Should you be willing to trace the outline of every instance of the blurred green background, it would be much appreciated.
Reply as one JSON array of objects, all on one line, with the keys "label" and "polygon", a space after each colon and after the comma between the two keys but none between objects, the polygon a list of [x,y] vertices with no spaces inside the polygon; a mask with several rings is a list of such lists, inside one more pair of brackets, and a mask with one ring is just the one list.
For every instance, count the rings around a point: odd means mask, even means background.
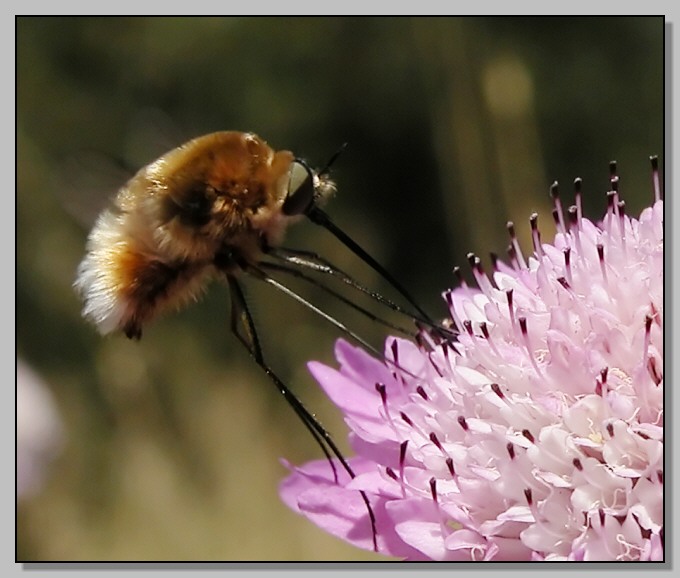
[{"label": "blurred green background", "polygon": [[[276,486],[286,475],[280,457],[297,463],[322,457],[319,449],[229,331],[229,299],[226,287],[215,283],[201,302],[152,325],[138,344],[121,337],[102,338],[80,318],[80,305],[71,287],[95,213],[131,172],[192,136],[223,129],[255,131],[277,149],[290,149],[319,167],[346,141],[348,146],[333,168],[339,191],[327,208],[333,219],[399,278],[434,316],[446,314],[439,294],[454,283],[452,268],[459,264],[467,274],[466,253],[476,252],[488,267],[490,251],[504,256],[507,243],[506,220],[514,220],[528,252],[529,213],[537,211],[544,241],[553,238],[549,183],[559,179],[566,205],[571,204],[573,178],[584,178],[585,214],[598,219],[604,210],[610,160],[617,159],[628,213],[636,216],[652,199],[647,156],[663,153],[663,18],[17,18],[17,352],[48,382],[65,426],[66,442],[40,494],[18,503],[18,560],[378,560],[323,533],[279,503]],[[342,418],[320,393],[304,366],[311,358],[333,363],[334,329],[268,288],[247,282],[248,295],[270,362],[346,448]],[[306,222],[291,230],[286,245],[320,252],[369,285],[393,296],[380,279],[323,231]],[[325,294],[301,286],[298,291],[339,317],[380,348],[387,331],[331,302]]]}]

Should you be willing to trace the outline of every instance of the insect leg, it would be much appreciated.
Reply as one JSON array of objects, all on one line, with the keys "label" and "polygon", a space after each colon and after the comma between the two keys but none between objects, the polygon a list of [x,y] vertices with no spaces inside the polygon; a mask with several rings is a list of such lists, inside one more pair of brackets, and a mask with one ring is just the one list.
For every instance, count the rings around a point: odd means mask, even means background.
[{"label": "insect leg", "polygon": [[391,360],[355,332],[338,320],[298,294],[294,291],[268,274],[262,269],[254,265],[242,261],[241,265],[250,275],[271,285],[278,290],[292,298],[316,314],[323,318],[381,360],[390,365],[414,378],[419,377],[407,369],[399,365],[395,360]]},{"label": "insect leg", "polygon": [[287,263],[306,269],[333,276],[354,289],[367,295],[379,303],[390,309],[409,318],[418,324],[428,327],[437,335],[448,341],[454,340],[456,333],[431,320],[428,316],[424,316],[410,312],[385,297],[379,293],[364,286],[349,275],[316,253],[280,247],[266,247],[265,251],[268,255]]},{"label": "insect leg", "polygon": [[284,262],[335,277],[355,289],[369,296],[375,300],[396,312],[400,313],[412,319],[419,319],[419,317],[404,309],[378,293],[362,285],[345,272],[335,266],[324,258],[313,252],[279,247],[272,247],[266,249],[267,254],[275,258]]},{"label": "insect leg", "polygon": [[371,320],[381,324],[402,334],[414,339],[414,332],[406,329],[374,314],[365,308],[361,306],[302,271],[291,266],[267,262],[262,261],[258,265],[263,269],[277,271],[302,279],[308,283],[328,293],[343,303],[359,312]]},{"label": "insect leg", "polygon": [[[232,309],[231,330],[246,348],[253,359],[267,375],[280,393],[291,407],[321,448],[329,462],[333,471],[336,482],[338,482],[337,471],[330,454],[334,455],[351,478],[355,479],[356,475],[328,432],[312,414],[306,408],[299,399],[283,382],[265,362],[253,320],[249,310],[242,290],[237,280],[231,275],[227,275],[231,296]],[[359,491],[368,511],[371,527],[374,551],[377,551],[377,532],[375,515],[365,492]]]},{"label": "insect leg", "polygon": [[258,267],[247,264],[245,270],[253,276],[273,286],[278,290],[291,297],[313,312],[326,320],[375,355],[380,358],[384,358],[382,353],[344,324],[308,301],[289,288],[266,273]]},{"label": "insect leg", "polygon": [[231,319],[231,330],[246,348],[253,359],[261,367],[274,383],[277,388],[313,436],[328,459],[334,472],[334,476],[337,483],[337,473],[329,452],[323,442],[322,435],[316,430],[324,428],[314,426],[315,419],[299,400],[265,363],[259,340],[252,317],[246,303],[242,289],[234,277],[228,276],[232,304]]}]

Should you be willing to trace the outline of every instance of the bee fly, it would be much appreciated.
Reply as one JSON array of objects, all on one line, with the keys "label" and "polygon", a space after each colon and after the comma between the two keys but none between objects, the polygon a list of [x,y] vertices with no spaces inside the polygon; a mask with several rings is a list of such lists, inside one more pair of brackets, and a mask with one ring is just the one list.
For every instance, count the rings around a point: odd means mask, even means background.
[{"label": "bee fly", "polygon": [[[404,329],[386,322],[318,281],[309,272],[334,277],[385,306],[414,320],[421,329],[428,326],[435,337],[447,339],[454,334],[433,322],[389,273],[335,224],[321,208],[335,188],[328,171],[338,152],[321,171],[315,171],[288,151],[274,151],[264,140],[251,133],[222,131],[195,138],[144,167],[119,190],[110,208],[103,210],[88,238],[86,255],[79,266],[75,286],[84,301],[83,315],[95,324],[102,334],[120,331],[133,340],[141,338],[143,327],[158,315],[196,299],[210,278],[226,278],[231,294],[231,330],[265,372],[323,450],[335,472],[332,453],[351,477],[356,476],[327,431],[266,363],[238,276],[245,274],[268,283],[321,316],[382,358],[381,354],[343,324],[313,305],[272,276],[271,272],[292,275],[319,286],[367,316],[403,333]],[[365,287],[315,253],[281,247],[285,228],[305,217],[329,231],[348,248],[385,278],[416,312],[410,312]],[[360,492],[370,517],[374,545],[377,549],[375,517],[365,492]]]}]

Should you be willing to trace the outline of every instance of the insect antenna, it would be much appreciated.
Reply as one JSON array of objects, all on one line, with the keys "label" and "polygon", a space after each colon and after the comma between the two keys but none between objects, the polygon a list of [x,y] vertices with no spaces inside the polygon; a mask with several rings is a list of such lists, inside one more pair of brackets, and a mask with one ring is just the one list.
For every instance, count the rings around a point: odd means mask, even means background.
[{"label": "insect antenna", "polygon": [[329,159],[324,167],[318,171],[317,176],[320,178],[327,176],[330,172],[331,167],[337,159],[344,151],[347,147],[349,143],[345,142],[338,149]]},{"label": "insect antenna", "polygon": [[[351,478],[355,479],[356,475],[328,432],[314,416],[306,408],[301,401],[284,383],[269,366],[265,361],[252,317],[246,303],[242,288],[234,276],[227,274],[227,280],[229,285],[231,297],[231,330],[247,350],[253,359],[267,375],[277,390],[284,398],[321,448],[332,469],[336,485],[338,481],[338,473],[332,458],[333,454]],[[376,518],[368,497],[364,491],[359,491],[367,510],[371,527],[373,547],[374,551],[378,552]]]}]

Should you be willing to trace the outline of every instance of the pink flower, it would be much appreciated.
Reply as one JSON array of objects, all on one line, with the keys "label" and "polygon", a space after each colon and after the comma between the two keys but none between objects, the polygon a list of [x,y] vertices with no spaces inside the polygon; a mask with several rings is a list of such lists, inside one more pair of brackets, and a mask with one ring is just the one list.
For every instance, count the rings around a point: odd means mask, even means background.
[{"label": "pink flower", "polygon": [[609,208],[601,224],[593,223],[580,215],[580,192],[566,219],[554,187],[556,234],[552,244],[542,244],[533,218],[534,254],[525,259],[513,234],[510,266],[499,262],[490,278],[484,274],[477,258],[470,257],[478,288],[464,286],[445,293],[452,320],[461,332],[457,341],[424,347],[404,339],[388,338],[385,349],[386,363],[341,340],[336,343],[337,369],[311,361],[310,371],[344,415],[355,456],[349,462],[357,477],[334,480],[329,464],[323,460],[294,468],[281,487],[282,500],[323,529],[362,548],[373,548],[370,517],[358,490],[366,493],[376,517],[378,551],[409,560],[663,560],[663,208],[654,167],[656,202],[636,220],[625,215],[625,205],[618,198],[616,177],[612,177]]},{"label": "pink flower", "polygon": [[42,488],[51,463],[61,451],[64,443],[64,430],[62,421],[49,388],[42,380],[25,362],[17,358],[16,365],[16,489],[17,499],[27,499],[38,493]]}]

